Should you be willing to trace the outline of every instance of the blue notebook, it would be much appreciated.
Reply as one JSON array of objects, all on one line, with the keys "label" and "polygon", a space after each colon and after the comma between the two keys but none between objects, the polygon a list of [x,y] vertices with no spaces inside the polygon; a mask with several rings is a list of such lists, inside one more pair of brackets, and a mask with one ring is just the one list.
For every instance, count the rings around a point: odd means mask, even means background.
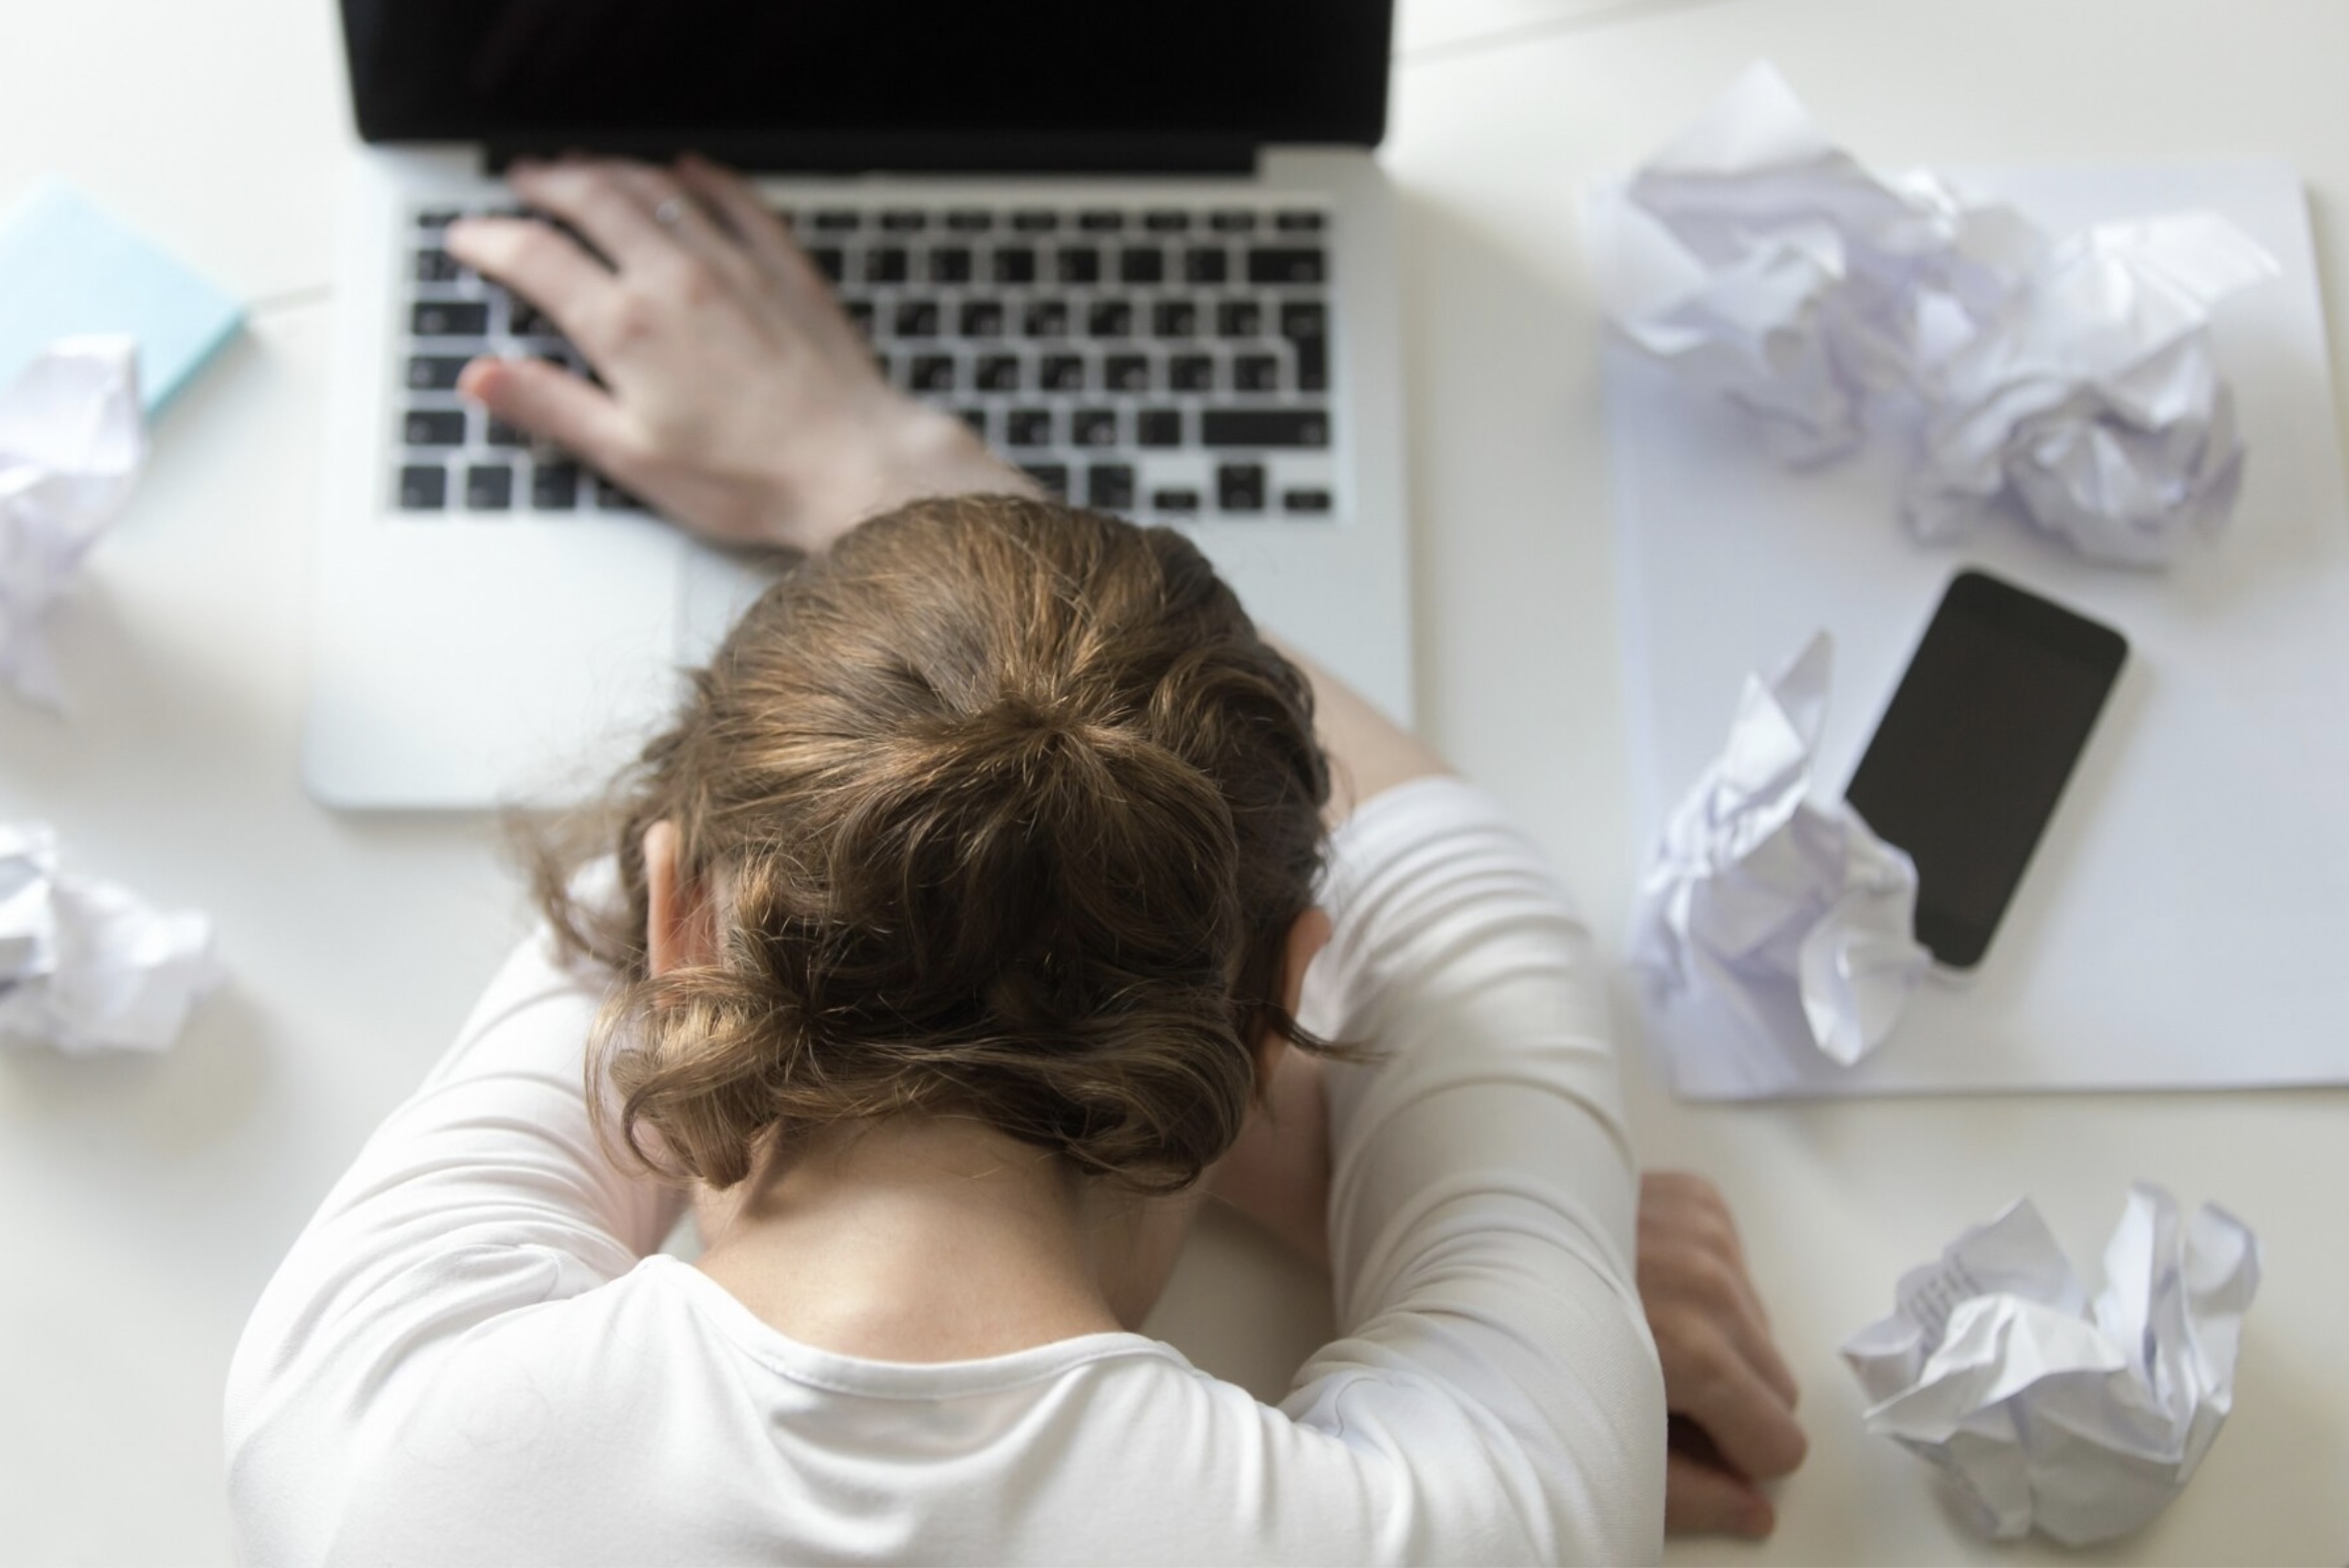
[{"label": "blue notebook", "polygon": [[141,401],[150,421],[242,322],[243,305],[139,232],[59,179],[46,179],[0,220],[0,388],[10,384],[35,356],[59,337],[128,332],[137,343]]}]

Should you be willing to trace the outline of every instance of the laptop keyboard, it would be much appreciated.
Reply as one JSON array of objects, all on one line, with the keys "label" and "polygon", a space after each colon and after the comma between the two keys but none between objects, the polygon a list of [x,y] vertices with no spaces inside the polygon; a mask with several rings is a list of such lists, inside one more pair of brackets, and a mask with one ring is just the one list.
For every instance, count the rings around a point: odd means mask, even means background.
[{"label": "laptop keyboard", "polygon": [[[1153,520],[1320,520],[1344,510],[1331,392],[1333,352],[1328,208],[1294,198],[1188,206],[810,204],[780,212],[867,338],[891,384],[962,417],[999,453],[1069,500]],[[417,211],[410,234],[392,505],[417,521],[644,510],[636,497],[456,397],[456,375],[474,355],[535,356],[592,376],[582,359],[531,305],[455,263],[439,242],[454,209]]]}]

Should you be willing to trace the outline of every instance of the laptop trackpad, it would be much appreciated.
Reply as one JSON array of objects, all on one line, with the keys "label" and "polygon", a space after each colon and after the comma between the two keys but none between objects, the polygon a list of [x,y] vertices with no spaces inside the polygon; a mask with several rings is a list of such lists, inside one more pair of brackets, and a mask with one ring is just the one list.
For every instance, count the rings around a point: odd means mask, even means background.
[{"label": "laptop trackpad", "polygon": [[745,611],[779,577],[782,564],[772,557],[722,552],[696,544],[687,548],[680,574],[675,655],[681,665],[697,668],[705,663]]}]

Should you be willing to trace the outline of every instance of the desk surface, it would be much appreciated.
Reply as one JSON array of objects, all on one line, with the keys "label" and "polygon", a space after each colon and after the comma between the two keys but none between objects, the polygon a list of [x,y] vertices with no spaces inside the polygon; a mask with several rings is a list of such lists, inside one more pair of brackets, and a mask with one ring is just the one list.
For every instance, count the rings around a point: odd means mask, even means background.
[{"label": "desk surface", "polygon": [[[76,711],[64,724],[0,699],[0,817],[47,816],[89,866],[217,916],[234,979],[167,1058],[84,1063],[24,1052],[0,1058],[0,1562],[180,1562],[227,1557],[217,1413],[226,1359],[255,1293],[330,1180],[443,1045],[522,917],[493,825],[478,819],[333,815],[300,794],[295,763],[306,663],[306,592],[336,182],[347,135],[331,7],[314,0],[194,7],[155,0],[17,8],[0,62],[0,203],[54,169],[118,205],[256,306],[252,328],[168,416],[144,487],[55,629]],[[1576,237],[1574,193],[1589,175],[1636,161],[1758,54],[1773,57],[1835,134],[1885,164],[2137,163],[2271,155],[2296,163],[2309,184],[2328,299],[2349,300],[2349,142],[2339,107],[2349,5],[2316,0],[1406,0],[1386,160],[1402,192],[1412,362],[1421,708],[1432,739],[1511,803],[1556,856],[1610,941],[1619,933],[1633,873],[1594,308]],[[1703,1171],[1731,1194],[1780,1339],[1805,1389],[1812,1457],[1780,1491],[1781,1531],[1766,1547],[1676,1543],[1675,1560],[1884,1561],[2056,1559],[2049,1546],[2000,1553],[1962,1534],[1916,1461],[1859,1430],[1859,1399],[1834,1346],[1886,1308],[1897,1272],[2025,1191],[2077,1255],[2093,1259],[2134,1176],[2226,1203],[2262,1234],[2269,1276],[2247,1323],[2234,1416],[2190,1492],[2144,1532],[2091,1560],[2338,1562],[2349,1547],[2349,1346],[2337,1326],[2349,1283],[2340,1194],[2349,1184],[2342,1094],[2009,1097],[1759,1108],[1684,1108],[1630,1063],[1643,1158]],[[1204,1229],[1156,1327],[1258,1391],[1275,1389],[1325,1317],[1313,1282],[1233,1221]],[[2337,384],[2349,355],[2338,319],[2329,330]]]}]

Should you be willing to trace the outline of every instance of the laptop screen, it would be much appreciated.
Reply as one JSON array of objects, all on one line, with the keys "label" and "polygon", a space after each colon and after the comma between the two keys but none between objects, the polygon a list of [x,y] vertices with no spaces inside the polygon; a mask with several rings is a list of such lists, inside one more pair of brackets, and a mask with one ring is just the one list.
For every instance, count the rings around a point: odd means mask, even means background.
[{"label": "laptop screen", "polygon": [[978,166],[987,157],[1084,167],[1141,149],[1284,142],[1375,144],[1383,131],[1392,0],[341,0],[357,120],[367,140],[477,140],[528,151],[572,145],[653,154],[690,146],[751,161],[839,166]]}]

